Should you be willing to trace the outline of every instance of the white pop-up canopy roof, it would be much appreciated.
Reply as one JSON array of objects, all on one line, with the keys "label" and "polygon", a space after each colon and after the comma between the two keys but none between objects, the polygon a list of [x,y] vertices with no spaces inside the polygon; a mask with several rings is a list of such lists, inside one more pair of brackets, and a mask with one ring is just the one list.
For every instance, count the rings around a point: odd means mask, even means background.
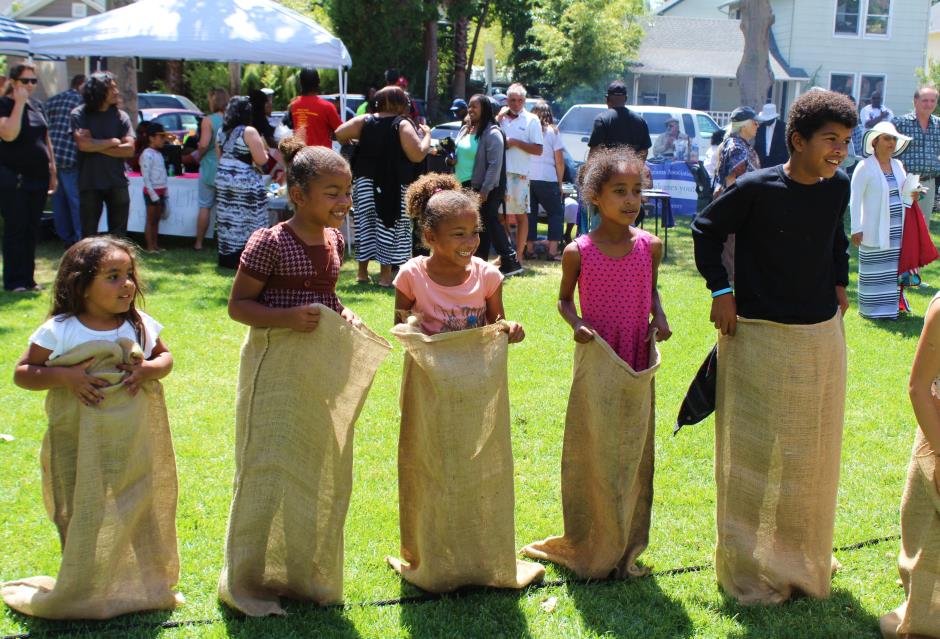
[{"label": "white pop-up canopy roof", "polygon": [[336,68],[350,67],[352,60],[343,42],[314,21],[271,0],[141,0],[132,4],[97,15],[33,31],[30,47],[33,53],[54,56],[144,57],[149,58],[199,60]]}]

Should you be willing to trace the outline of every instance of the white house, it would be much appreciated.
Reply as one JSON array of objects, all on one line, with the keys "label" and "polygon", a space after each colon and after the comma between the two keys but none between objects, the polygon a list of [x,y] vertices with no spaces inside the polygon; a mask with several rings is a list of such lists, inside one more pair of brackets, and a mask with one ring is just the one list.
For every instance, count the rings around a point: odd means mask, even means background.
[{"label": "white house", "polygon": [[930,10],[930,17],[928,37],[927,60],[925,63],[931,61],[936,62],[940,62],[940,4],[934,4]]},{"label": "white house", "polygon": [[[873,91],[881,89],[886,105],[898,112],[908,112],[917,82],[915,69],[924,65],[930,13],[930,0],[770,0],[775,17],[771,35],[771,65],[775,80],[772,99],[783,112],[796,96],[810,86],[820,86],[852,95],[861,106],[868,102]],[[703,21],[689,27],[688,48],[693,50],[713,25],[709,20],[718,19],[734,20],[738,15],[738,1],[704,0],[671,0],[654,12],[658,16]],[[709,105],[712,111],[724,110],[729,88],[713,77]],[[686,65],[685,79],[699,77],[695,65]],[[685,100],[670,103],[679,106],[692,106],[692,94],[688,92]],[[734,64],[736,69],[743,46],[743,36]],[[777,64],[787,77],[778,75]],[[639,63],[645,61],[641,53]]]},{"label": "white house", "polygon": [[[711,112],[720,122],[740,103],[740,94],[736,74],[744,47],[744,39],[739,20],[729,18],[714,11],[710,18],[663,15],[650,16],[644,26],[644,37],[636,59],[631,66],[632,96],[635,104],[655,104],[686,107]],[[804,70],[789,65],[772,42],[770,56],[771,73],[774,79],[772,94],[778,104],[788,104],[810,78]]]}]

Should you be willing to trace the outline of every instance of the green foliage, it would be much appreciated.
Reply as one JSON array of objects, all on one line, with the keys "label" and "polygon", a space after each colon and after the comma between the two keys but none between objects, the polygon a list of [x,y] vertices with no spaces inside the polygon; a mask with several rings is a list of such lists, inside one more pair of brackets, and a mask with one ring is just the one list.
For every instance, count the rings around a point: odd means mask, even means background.
[{"label": "green foliage", "polygon": [[642,38],[642,30],[635,19],[644,13],[641,0],[548,0],[535,15],[532,30],[533,45],[541,55],[531,57],[528,63],[534,67],[542,81],[553,89],[556,95],[565,95],[580,86],[595,86],[625,74],[628,62],[638,49]]},{"label": "green foliage", "polygon": [[396,68],[409,79],[411,92],[421,95],[424,83],[425,67],[423,59],[423,43],[424,21],[437,15],[437,5],[423,0],[403,0],[393,3],[376,0],[332,0],[326,7],[334,28],[334,34],[341,38],[350,52],[353,62],[350,72],[350,92],[363,92],[371,82],[382,86],[382,75],[387,68]]},{"label": "green foliage", "polygon": [[183,69],[184,92],[205,112],[209,112],[208,93],[211,89],[218,87],[229,89],[229,75],[228,64],[209,62],[185,61]]}]

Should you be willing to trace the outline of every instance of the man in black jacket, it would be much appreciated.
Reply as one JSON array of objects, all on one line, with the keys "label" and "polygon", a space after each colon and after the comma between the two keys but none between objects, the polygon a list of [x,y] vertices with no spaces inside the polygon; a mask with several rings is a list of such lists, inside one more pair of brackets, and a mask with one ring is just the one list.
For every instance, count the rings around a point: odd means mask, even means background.
[{"label": "man in black jacket", "polygon": [[767,103],[762,108],[757,118],[760,125],[754,141],[754,146],[760,161],[761,169],[786,163],[789,158],[786,142],[785,127],[779,120],[775,103]]}]

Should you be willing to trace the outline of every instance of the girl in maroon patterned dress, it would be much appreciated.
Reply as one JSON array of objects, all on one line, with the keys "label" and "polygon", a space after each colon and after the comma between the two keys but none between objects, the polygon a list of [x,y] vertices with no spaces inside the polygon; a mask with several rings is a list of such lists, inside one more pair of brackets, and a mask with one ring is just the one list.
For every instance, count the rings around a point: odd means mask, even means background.
[{"label": "girl in maroon patterned dress", "polygon": [[288,193],[295,212],[292,218],[273,227],[259,229],[252,234],[243,252],[228,303],[229,316],[233,319],[253,327],[266,328],[283,327],[305,332],[313,331],[319,322],[320,310],[314,304],[321,304],[337,312],[355,326],[359,323],[357,316],[342,305],[335,293],[345,242],[338,229],[351,207],[351,173],[348,163],[337,153],[324,147],[304,145],[301,138],[282,139],[279,149],[286,163]]}]

